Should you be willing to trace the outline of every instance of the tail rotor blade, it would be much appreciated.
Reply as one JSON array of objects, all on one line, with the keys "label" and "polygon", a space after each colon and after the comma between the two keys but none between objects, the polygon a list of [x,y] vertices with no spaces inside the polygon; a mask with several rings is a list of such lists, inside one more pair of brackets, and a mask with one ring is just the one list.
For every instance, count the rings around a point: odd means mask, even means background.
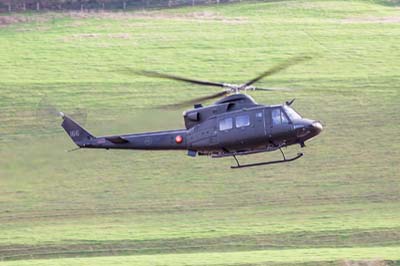
[{"label": "tail rotor blade", "polygon": [[[36,110],[36,120],[37,126],[43,129],[54,129],[59,122],[58,118],[60,115],[60,111],[58,107],[54,104],[45,96],[39,101]],[[87,110],[83,108],[77,107],[71,111],[71,116],[78,120],[83,126],[86,122],[87,118]]]}]

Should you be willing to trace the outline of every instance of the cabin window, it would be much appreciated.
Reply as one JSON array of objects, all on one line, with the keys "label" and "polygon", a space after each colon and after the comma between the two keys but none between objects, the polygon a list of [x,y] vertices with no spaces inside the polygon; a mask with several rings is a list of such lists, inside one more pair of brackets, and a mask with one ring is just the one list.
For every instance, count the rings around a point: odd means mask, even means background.
[{"label": "cabin window", "polygon": [[219,121],[219,129],[220,131],[224,131],[227,130],[232,129],[233,125],[233,119],[229,117],[227,118],[225,118]]},{"label": "cabin window", "polygon": [[249,115],[240,115],[242,116],[237,116],[235,119],[236,126],[237,128],[249,126],[250,124],[250,119]]},{"label": "cabin window", "polygon": [[256,112],[255,116],[257,121],[262,121],[263,119],[263,112]]},{"label": "cabin window", "polygon": [[271,114],[272,112],[272,124],[275,125],[288,124],[289,122],[289,121],[285,114],[283,113],[281,108],[273,108]]}]

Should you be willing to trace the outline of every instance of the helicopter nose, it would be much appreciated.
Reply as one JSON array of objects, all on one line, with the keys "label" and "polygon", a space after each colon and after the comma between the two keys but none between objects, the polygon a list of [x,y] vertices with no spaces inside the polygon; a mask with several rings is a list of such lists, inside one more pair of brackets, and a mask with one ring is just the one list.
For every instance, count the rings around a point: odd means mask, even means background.
[{"label": "helicopter nose", "polygon": [[304,119],[298,123],[294,125],[295,133],[296,131],[296,136],[299,140],[304,142],[305,141],[310,139],[320,134],[323,129],[323,127],[320,121],[311,120],[307,119]]},{"label": "helicopter nose", "polygon": [[323,128],[322,124],[318,121],[314,121],[312,124],[312,128],[315,133],[315,135],[318,135],[323,129]]}]

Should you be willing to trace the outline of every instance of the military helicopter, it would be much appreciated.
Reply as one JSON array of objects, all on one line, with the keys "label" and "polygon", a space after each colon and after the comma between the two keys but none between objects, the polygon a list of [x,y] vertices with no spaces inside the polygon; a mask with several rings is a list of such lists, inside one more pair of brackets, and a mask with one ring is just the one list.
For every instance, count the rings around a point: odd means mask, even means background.
[{"label": "military helicopter", "polygon": [[[232,169],[288,162],[296,160],[303,156],[302,152],[291,158],[287,158],[281,148],[297,144],[305,148],[305,142],[316,136],[322,131],[323,127],[319,121],[304,118],[291,107],[294,99],[283,104],[273,105],[264,105],[256,103],[252,97],[246,94],[247,91],[273,91],[278,89],[270,88],[261,88],[253,86],[253,84],[266,77],[283,70],[294,64],[309,59],[305,57],[299,57],[287,61],[272,68],[253,79],[240,85],[205,81],[154,72],[144,71],[137,73],[148,77],[169,79],[198,85],[219,87],[223,89],[221,92],[173,105],[179,107],[194,103],[194,108],[183,112],[185,128],[172,130],[131,134],[96,137],[90,133],[69,117],[63,113],[59,113],[63,119],[62,126],[78,148],[117,149],[152,150],[187,150],[187,154],[192,157],[205,155],[217,158],[232,156],[236,162]],[[237,156],[271,151],[280,150],[284,159],[273,161],[269,161],[246,164],[240,164]],[[203,106],[201,102],[216,98],[222,98],[208,106]]]}]

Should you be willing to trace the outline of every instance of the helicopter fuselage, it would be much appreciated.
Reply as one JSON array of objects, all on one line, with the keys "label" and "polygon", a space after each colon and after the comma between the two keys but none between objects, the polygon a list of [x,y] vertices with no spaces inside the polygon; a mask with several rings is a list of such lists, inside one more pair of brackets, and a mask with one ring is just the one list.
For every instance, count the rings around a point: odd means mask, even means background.
[{"label": "helicopter fuselage", "polygon": [[[205,107],[215,111],[216,115],[211,115],[197,124],[190,127],[187,132],[187,149],[190,151],[195,151],[200,155],[210,155],[214,157],[218,157],[234,155],[244,155],[259,152],[272,151],[287,146],[295,144],[299,144],[303,147],[305,141],[321,133],[322,127],[319,122],[302,118],[290,107],[286,105],[276,105],[268,106],[255,104],[242,106],[238,106],[222,113],[218,113],[218,107]],[[202,110],[195,110],[186,113],[185,118],[194,112],[199,112],[198,116],[202,117]],[[209,109],[205,112],[209,113]],[[287,112],[291,112],[290,116]]]}]

